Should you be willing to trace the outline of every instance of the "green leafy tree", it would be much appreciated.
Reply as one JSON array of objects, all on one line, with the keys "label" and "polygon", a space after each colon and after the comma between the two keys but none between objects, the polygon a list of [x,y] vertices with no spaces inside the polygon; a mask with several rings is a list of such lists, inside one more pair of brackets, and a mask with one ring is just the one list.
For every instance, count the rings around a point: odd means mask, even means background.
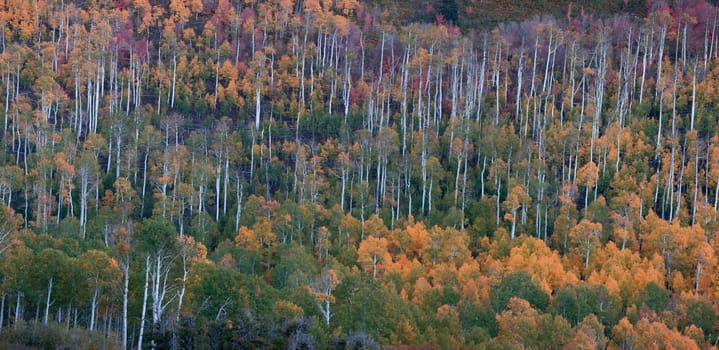
[{"label": "green leafy tree", "polygon": [[507,304],[511,298],[521,298],[529,302],[532,307],[540,311],[545,311],[549,304],[549,295],[538,285],[533,281],[528,273],[524,271],[511,272],[500,280],[498,285],[495,285],[490,288],[490,298],[492,306],[497,313],[500,313],[507,308]]},{"label": "green leafy tree", "polygon": [[61,276],[62,267],[67,263],[67,257],[62,251],[52,248],[46,248],[39,252],[36,258],[33,262],[33,276],[38,286],[45,286],[45,291],[43,294],[45,298],[45,308],[43,320],[44,325],[48,323],[50,314],[50,308],[53,302],[53,290]]},{"label": "green leafy tree", "polygon": [[143,291],[140,332],[138,347],[142,346],[146,316],[147,298],[151,295],[151,311],[153,328],[161,322],[171,299],[170,291],[173,286],[171,274],[174,260],[177,255],[177,234],[173,225],[163,218],[151,218],[145,220],[135,228],[136,235],[135,239],[138,248],[144,258],[145,266],[145,277]]},{"label": "green leafy tree", "polygon": [[658,312],[664,309],[669,301],[669,296],[667,292],[661,286],[656,283],[652,281],[647,284],[636,296],[634,303],[640,307],[645,306],[656,312]]},{"label": "green leafy tree", "polygon": [[7,294],[14,293],[15,300],[14,321],[17,326],[18,320],[22,319],[23,312],[22,305],[22,301],[27,293],[32,293],[32,286],[31,273],[34,266],[36,257],[31,249],[25,245],[22,241],[17,240],[10,249],[7,250],[0,261],[0,265],[2,272],[2,293]]},{"label": "green leafy tree", "polygon": [[596,286],[581,282],[576,285],[569,285],[559,290],[553,299],[551,304],[551,312],[562,316],[573,325],[577,325],[589,315],[595,315],[602,324],[606,326],[613,326],[617,321],[621,311],[620,306],[603,285]]},{"label": "green leafy tree", "polygon": [[97,250],[89,250],[79,256],[79,267],[82,271],[85,278],[85,282],[90,294],[90,323],[88,327],[91,331],[95,329],[96,317],[98,306],[102,296],[103,290],[108,291],[116,290],[120,283],[120,270],[116,261],[111,258],[104,252]]}]

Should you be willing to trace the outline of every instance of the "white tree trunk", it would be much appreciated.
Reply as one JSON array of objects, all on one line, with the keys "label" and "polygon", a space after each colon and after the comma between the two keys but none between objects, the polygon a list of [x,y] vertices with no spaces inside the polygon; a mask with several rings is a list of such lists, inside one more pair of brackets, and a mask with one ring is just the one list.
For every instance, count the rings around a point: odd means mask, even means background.
[{"label": "white tree trunk", "polygon": [[122,326],[122,336],[123,348],[127,348],[128,319],[128,300],[129,292],[128,288],[129,284],[129,258],[125,265],[124,263],[123,270],[123,303]]},{"label": "white tree trunk", "polygon": [[3,293],[2,296],[0,303],[0,331],[2,330],[4,321],[4,314],[5,306],[6,294]]},{"label": "white tree trunk", "polygon": [[[260,83],[258,82],[256,83],[255,108],[255,130],[259,130],[260,124],[261,106],[260,102],[261,100],[260,87]],[[259,73],[258,75],[258,80],[259,78]]]},{"label": "white tree trunk", "polygon": [[48,324],[49,312],[50,307],[51,303],[51,299],[53,284],[53,278],[49,278],[51,279],[48,282],[48,286],[46,304],[45,312],[44,317],[44,324]]},{"label": "white tree trunk", "polygon": [[180,321],[179,320],[179,318],[181,314],[184,296],[186,291],[186,283],[188,276],[188,269],[187,264],[186,257],[183,257],[183,272],[182,283],[180,291],[178,294],[178,306],[176,320]]},{"label": "white tree trunk", "polygon": [[149,256],[146,256],[146,266],[145,281],[143,299],[141,317],[139,334],[138,345],[138,349],[142,350],[142,347],[146,317],[146,312],[148,295],[149,281],[150,260]]},{"label": "white tree trunk", "polygon": [[18,320],[19,321],[22,317],[21,312],[21,305],[20,301],[22,297],[23,293],[20,291],[17,292],[15,311],[15,326],[16,330],[19,324]]},{"label": "white tree trunk", "polygon": [[99,289],[96,288],[93,292],[91,303],[91,308],[90,331],[94,330],[95,328],[95,321],[97,309],[97,305],[99,294]]}]

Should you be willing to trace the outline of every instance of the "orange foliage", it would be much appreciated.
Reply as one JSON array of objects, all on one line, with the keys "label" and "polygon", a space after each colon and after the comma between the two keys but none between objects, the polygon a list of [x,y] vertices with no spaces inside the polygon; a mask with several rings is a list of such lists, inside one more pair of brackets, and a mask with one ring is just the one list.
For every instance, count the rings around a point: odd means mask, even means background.
[{"label": "orange foliage", "polygon": [[376,238],[373,236],[368,236],[365,240],[361,242],[358,251],[358,262],[367,272],[371,272],[373,277],[375,280],[384,268],[385,264],[391,263],[392,259],[387,249],[388,243],[387,238]]},{"label": "orange foliage", "polygon": [[611,294],[618,300],[632,300],[636,292],[643,289],[648,282],[654,282],[663,286],[665,273],[662,259],[657,255],[650,259],[640,257],[638,253],[627,250],[622,250],[617,247],[614,242],[609,242],[605,247],[597,252],[597,265],[586,280],[591,284],[596,285],[604,285]]},{"label": "orange foliage", "polygon": [[557,252],[552,250],[544,244],[544,242],[538,239],[528,237],[523,239],[521,244],[512,248],[510,255],[506,262],[506,266],[513,271],[520,270],[524,270],[528,272],[534,281],[540,285],[547,293],[561,289],[564,285],[577,283],[579,279],[572,271],[566,271]]}]

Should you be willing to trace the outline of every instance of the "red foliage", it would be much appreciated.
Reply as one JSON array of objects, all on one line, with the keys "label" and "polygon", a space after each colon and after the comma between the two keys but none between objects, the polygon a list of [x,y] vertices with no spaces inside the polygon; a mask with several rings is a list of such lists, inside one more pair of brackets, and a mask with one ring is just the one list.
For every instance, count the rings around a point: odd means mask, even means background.
[{"label": "red foliage", "polygon": [[113,4],[113,7],[116,9],[127,9],[128,5],[129,5],[127,1],[125,0],[115,0]]},{"label": "red foliage", "polygon": [[134,56],[139,58],[142,59],[147,57],[148,53],[149,43],[147,39],[148,38],[142,38],[142,39],[134,41],[134,53],[133,51]]},{"label": "red foliage", "polygon": [[447,23],[445,18],[443,14],[439,13],[441,14],[436,14],[435,19],[435,23],[440,26],[442,26],[446,24]]},{"label": "red foliage", "polygon": [[368,96],[369,92],[367,85],[362,81],[358,81],[358,83],[355,83],[355,87],[351,90],[350,95],[350,100],[351,105],[355,105],[360,106],[365,101],[367,96]]}]

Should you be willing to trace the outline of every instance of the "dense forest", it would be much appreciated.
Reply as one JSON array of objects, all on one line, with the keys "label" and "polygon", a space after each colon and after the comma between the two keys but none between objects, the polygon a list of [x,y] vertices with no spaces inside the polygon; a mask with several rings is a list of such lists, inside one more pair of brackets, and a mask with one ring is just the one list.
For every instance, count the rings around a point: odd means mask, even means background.
[{"label": "dense forest", "polygon": [[[631,15],[645,17],[654,5],[647,4],[647,0],[604,0],[600,1],[588,0],[515,0],[511,1],[503,0],[407,0],[403,1],[383,0],[366,0],[362,2],[368,7],[378,7],[385,11],[392,13],[391,23],[395,24],[408,24],[414,22],[428,22],[451,23],[458,26],[465,32],[469,33],[490,30],[502,23],[530,20],[535,17],[552,17],[564,22],[570,19],[575,15],[585,14],[597,19],[610,18],[618,14]],[[709,1],[710,4],[717,1]]]},{"label": "dense forest", "polygon": [[719,25],[717,8],[703,0],[614,2],[600,16],[570,1],[558,16],[492,17],[482,26],[484,7],[517,11],[503,1],[437,1],[435,7],[409,2],[402,17],[379,1],[335,0],[89,0],[85,1],[9,0],[0,3],[0,347],[142,349],[330,349],[429,348],[456,349],[713,348],[719,344],[719,89]]}]

